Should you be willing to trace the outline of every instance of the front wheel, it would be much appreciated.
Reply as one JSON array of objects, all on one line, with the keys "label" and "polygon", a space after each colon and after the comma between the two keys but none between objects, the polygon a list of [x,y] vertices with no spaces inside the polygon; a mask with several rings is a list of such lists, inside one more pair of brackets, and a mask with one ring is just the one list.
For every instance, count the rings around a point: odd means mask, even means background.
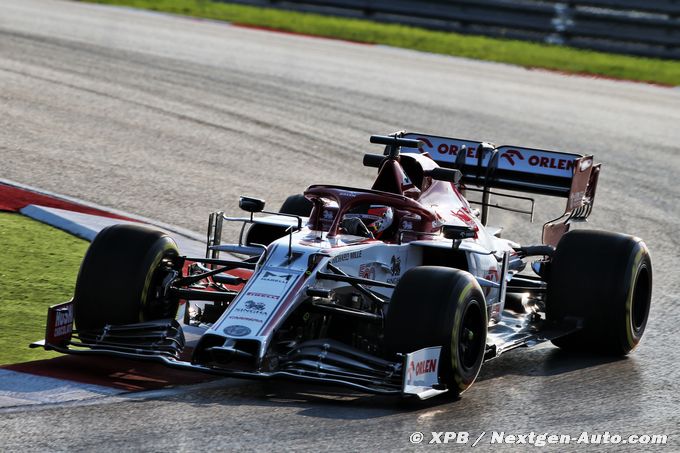
[{"label": "front wheel", "polygon": [[95,238],[84,257],[77,279],[74,298],[74,313],[76,328],[81,331],[100,329],[108,324],[114,325],[129,324],[158,319],[173,318],[177,311],[179,300],[162,296],[161,289],[164,280],[173,269],[174,261],[179,255],[175,242],[165,233],[138,225],[113,225],[102,230]]},{"label": "front wheel", "polygon": [[385,321],[385,332],[384,343],[388,352],[405,354],[424,348],[434,346],[442,346],[439,369],[440,379],[454,395],[459,395],[472,385],[478,374],[484,358],[488,323],[485,299],[481,288],[473,276],[467,272],[455,269],[431,266],[424,266],[408,270],[400,280],[391,299]]},{"label": "front wheel", "polygon": [[652,267],[649,252],[644,242],[637,238],[623,234],[588,230],[575,230],[564,235],[558,244],[550,266],[547,291],[546,314],[549,321],[560,322],[568,318],[582,319],[582,329],[566,336],[553,340],[554,344],[566,350],[593,351],[616,355],[625,355],[635,348],[642,338],[647,322],[651,302],[652,284]]}]

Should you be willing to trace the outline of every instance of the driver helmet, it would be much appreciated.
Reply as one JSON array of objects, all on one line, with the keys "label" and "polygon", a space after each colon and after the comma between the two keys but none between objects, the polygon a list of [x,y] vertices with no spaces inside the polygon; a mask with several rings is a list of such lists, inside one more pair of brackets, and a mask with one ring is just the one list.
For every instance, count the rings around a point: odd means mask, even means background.
[{"label": "driver helmet", "polygon": [[367,209],[365,208],[361,210],[363,212],[355,212],[347,216],[361,219],[364,224],[373,235],[374,238],[379,239],[383,234],[393,223],[394,213],[392,207],[381,205],[370,205]]}]

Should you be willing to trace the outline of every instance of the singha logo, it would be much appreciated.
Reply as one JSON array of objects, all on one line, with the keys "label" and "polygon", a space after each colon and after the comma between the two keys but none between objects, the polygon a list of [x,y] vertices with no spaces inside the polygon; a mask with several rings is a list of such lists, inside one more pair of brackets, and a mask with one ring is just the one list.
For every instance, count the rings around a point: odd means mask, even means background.
[{"label": "singha logo", "polygon": [[264,303],[260,302],[256,302],[252,300],[249,300],[244,303],[246,309],[258,311],[263,311],[266,307]]},{"label": "singha logo", "polygon": [[400,257],[393,255],[391,259],[391,275],[393,276],[397,276],[401,274],[401,261]]}]

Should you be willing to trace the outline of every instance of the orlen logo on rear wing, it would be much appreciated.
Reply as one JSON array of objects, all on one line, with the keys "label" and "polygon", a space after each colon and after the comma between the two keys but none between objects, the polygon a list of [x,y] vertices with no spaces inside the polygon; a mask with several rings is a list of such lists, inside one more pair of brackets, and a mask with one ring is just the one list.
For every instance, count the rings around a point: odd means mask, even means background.
[{"label": "orlen logo on rear wing", "polygon": [[[406,133],[403,138],[416,139],[424,143],[423,149],[441,166],[458,168],[462,172],[465,184],[523,191],[554,196],[569,197],[575,168],[583,161],[589,158],[579,154],[567,153],[513,146],[503,146],[497,147],[477,141],[449,138],[416,133]],[[403,153],[411,150],[402,150]],[[466,153],[462,157],[461,152]]]},{"label": "orlen logo on rear wing", "polygon": [[[559,177],[571,179],[576,161],[583,156],[579,154],[567,153],[513,146],[502,146],[495,148],[498,152],[498,169],[501,170],[534,174]],[[477,168],[479,162],[480,148],[483,142],[433,136],[413,133],[404,134],[404,138],[421,140],[425,144],[423,150],[428,152],[432,158],[442,166],[450,166],[456,164],[459,150],[465,149],[465,157],[464,166]],[[492,157],[492,153],[486,152],[482,159],[482,167],[487,168]]]}]

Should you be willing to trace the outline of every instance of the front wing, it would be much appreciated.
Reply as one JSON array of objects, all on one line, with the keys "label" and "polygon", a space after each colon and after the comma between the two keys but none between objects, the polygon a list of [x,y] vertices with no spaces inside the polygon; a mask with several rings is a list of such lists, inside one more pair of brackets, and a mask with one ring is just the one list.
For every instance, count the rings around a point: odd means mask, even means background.
[{"label": "front wing", "polygon": [[[269,370],[247,370],[208,366],[182,359],[185,343],[182,326],[174,320],[163,320],[119,326],[107,326],[99,332],[79,332],[73,329],[73,301],[49,307],[46,338],[30,345],[67,354],[109,356],[155,362],[174,368],[247,379],[283,379],[340,386],[371,394],[413,396],[425,399],[446,392],[446,388],[438,381],[441,346],[427,348],[405,354],[398,363],[373,356],[330,339],[314,340],[302,343],[277,363],[268,362]],[[568,326],[554,326],[550,329],[542,328],[544,322],[531,314],[504,317],[502,321],[489,329],[485,361],[491,360],[510,350],[524,346],[532,346],[569,333],[578,329],[578,322]]]}]

